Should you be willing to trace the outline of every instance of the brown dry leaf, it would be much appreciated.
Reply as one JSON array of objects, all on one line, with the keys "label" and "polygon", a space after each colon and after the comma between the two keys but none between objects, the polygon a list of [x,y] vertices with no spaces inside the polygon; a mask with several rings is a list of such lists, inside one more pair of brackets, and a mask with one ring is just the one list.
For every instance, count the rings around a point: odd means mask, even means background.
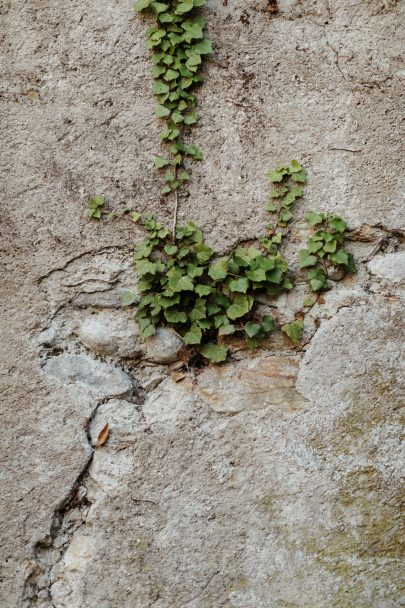
[{"label": "brown dry leaf", "polygon": [[317,303],[321,305],[325,304],[325,298],[323,296],[319,296],[317,300]]},{"label": "brown dry leaf", "polygon": [[175,362],[170,365],[170,369],[173,371],[177,371],[185,367],[185,362],[180,360]]},{"label": "brown dry leaf", "polygon": [[100,447],[105,444],[108,438],[109,434],[109,423],[107,423],[102,429],[99,434],[97,439],[96,446],[96,447]]},{"label": "brown dry leaf", "polygon": [[178,382],[182,380],[186,377],[186,373],[185,373],[181,371],[174,371],[171,373],[171,377],[174,382]]}]

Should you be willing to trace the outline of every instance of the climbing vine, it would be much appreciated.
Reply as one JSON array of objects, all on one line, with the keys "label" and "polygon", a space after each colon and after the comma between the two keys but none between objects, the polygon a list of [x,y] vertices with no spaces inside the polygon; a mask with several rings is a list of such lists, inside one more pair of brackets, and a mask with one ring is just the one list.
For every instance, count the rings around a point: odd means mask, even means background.
[{"label": "climbing vine", "polygon": [[[162,191],[165,195],[173,193],[175,205],[171,230],[149,214],[131,213],[132,221],[141,224],[148,235],[134,249],[134,265],[139,279],[136,293],[125,292],[122,304],[136,307],[135,317],[142,337],[146,339],[154,335],[159,326],[171,326],[182,338],[190,353],[219,364],[227,358],[226,340],[231,336],[244,337],[249,348],[256,348],[276,329],[277,323],[271,315],[263,314],[258,300],[264,296],[271,300],[294,287],[293,275],[282,252],[283,242],[289,234],[289,224],[294,216],[295,203],[303,196],[307,178],[305,170],[296,159],[267,173],[270,187],[267,209],[271,218],[264,234],[224,256],[218,256],[205,241],[203,231],[191,221],[182,226],[177,224],[178,188],[191,177],[186,164],[187,159],[202,160],[202,151],[194,144],[185,144],[183,139],[188,128],[197,122],[196,97],[191,89],[203,80],[198,73],[204,56],[212,52],[211,42],[204,37],[205,21],[200,11],[206,0],[168,0],[163,3],[150,0],[138,0],[135,5],[136,12],[147,11],[153,15],[156,24],[146,32],[152,61],[153,91],[159,102],[155,114],[166,123],[160,139],[167,145],[167,155],[155,158],[155,168],[164,171],[165,184]],[[307,270],[309,292],[294,319],[280,328],[293,343],[298,344],[302,337],[305,315],[318,300],[319,294],[333,286],[333,273],[338,271],[341,276],[355,271],[354,258],[343,248],[347,227],[344,219],[331,214],[310,212],[304,217],[313,231],[306,248],[299,251],[298,260],[299,267]],[[105,200],[102,195],[88,201],[88,216],[97,219],[103,217]]]},{"label": "climbing vine", "polygon": [[204,16],[197,11],[205,5],[205,0],[169,0],[163,3],[150,0],[138,0],[135,5],[135,10],[139,12],[146,11],[152,14],[156,24],[147,30],[148,47],[151,51],[153,86],[153,92],[159,103],[155,111],[157,116],[166,122],[165,127],[159,138],[168,146],[166,157],[159,156],[155,157],[155,169],[164,170],[164,183],[162,194],[167,195],[174,192],[175,206],[172,232],[174,236],[178,204],[177,191],[180,185],[190,179],[190,172],[185,166],[185,159],[202,160],[202,152],[197,145],[183,143],[183,132],[199,120],[195,108],[197,101],[193,88],[204,80],[199,73],[203,56],[212,53],[212,43],[204,37],[205,23]]},{"label": "climbing vine", "polygon": [[[138,277],[138,294],[126,294],[126,304],[135,304],[137,309],[135,316],[142,337],[147,338],[155,334],[157,327],[164,325],[175,328],[189,348],[215,363],[225,361],[228,349],[224,343],[225,336],[237,335],[244,337],[249,348],[256,348],[277,327],[273,316],[261,314],[257,297],[264,294],[271,299],[293,288],[293,279],[287,262],[281,251],[283,240],[288,234],[288,224],[292,220],[294,204],[303,194],[303,187],[306,183],[306,172],[296,160],[268,173],[271,186],[267,208],[272,217],[266,233],[246,247],[238,247],[227,256],[217,257],[213,249],[206,244],[203,231],[192,222],[176,227],[174,238],[169,230],[148,213],[141,222],[148,235],[134,250],[135,267]],[[327,268],[318,268],[318,262],[343,269],[344,273],[354,271],[352,256],[342,249],[347,224],[337,216],[309,213],[307,217],[310,223],[317,221],[323,225],[309,240],[308,248],[299,253],[300,266],[309,268],[310,290],[318,292],[331,288],[333,282],[326,277]],[[300,341],[304,325],[302,318],[280,326],[282,330],[295,344]],[[323,282],[315,282],[311,272],[324,277]],[[316,255],[312,255],[313,242],[322,244],[316,247]],[[142,220],[137,214],[136,220]]]}]

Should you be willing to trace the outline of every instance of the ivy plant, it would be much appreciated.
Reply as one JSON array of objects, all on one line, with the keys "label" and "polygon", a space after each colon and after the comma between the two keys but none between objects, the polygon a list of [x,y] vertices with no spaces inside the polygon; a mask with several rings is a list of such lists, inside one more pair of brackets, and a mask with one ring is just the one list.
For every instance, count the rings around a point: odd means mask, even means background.
[{"label": "ivy plant", "polygon": [[[158,327],[164,325],[172,327],[181,335],[185,344],[213,362],[226,360],[227,349],[223,342],[225,336],[243,335],[249,348],[256,348],[275,328],[275,320],[269,315],[260,315],[257,305],[257,296],[262,293],[272,298],[293,287],[288,264],[279,249],[291,218],[294,202],[303,195],[302,187],[306,182],[306,172],[296,160],[289,165],[283,166],[268,174],[271,187],[267,209],[272,214],[273,222],[267,226],[267,234],[259,238],[257,242],[249,247],[238,247],[227,256],[217,257],[212,249],[206,244],[202,230],[191,222],[183,226],[176,226],[174,239],[170,231],[149,214],[143,219],[143,225],[148,235],[134,250],[135,269],[139,277],[138,290],[140,296],[135,317],[142,337],[147,338],[153,335]],[[284,326],[283,330],[293,341],[297,341],[297,333]]]},{"label": "ivy plant", "polygon": [[183,138],[184,130],[198,122],[198,115],[195,110],[197,100],[192,88],[203,81],[199,72],[205,55],[212,53],[212,43],[204,36],[205,18],[199,11],[205,4],[205,0],[167,0],[160,2],[149,0],[138,0],[135,5],[136,12],[148,11],[155,18],[155,24],[147,30],[148,45],[151,52],[153,85],[153,92],[157,99],[156,115],[165,122],[165,127],[160,136],[162,142],[169,145],[165,157],[157,156],[155,160],[155,168],[164,171],[165,184],[162,190],[164,196],[174,191],[177,205],[177,190],[182,182],[187,182],[191,177],[185,166],[185,159],[202,160],[202,152],[196,144],[184,144]]},{"label": "ivy plant", "polygon": [[347,230],[347,224],[342,218],[336,215],[311,211],[304,216],[308,224],[314,231],[307,243],[307,247],[299,252],[299,267],[308,269],[309,289],[313,292],[320,292],[331,288],[333,284],[329,277],[331,269],[339,269],[343,276],[356,270],[353,255],[344,249],[344,243]]}]

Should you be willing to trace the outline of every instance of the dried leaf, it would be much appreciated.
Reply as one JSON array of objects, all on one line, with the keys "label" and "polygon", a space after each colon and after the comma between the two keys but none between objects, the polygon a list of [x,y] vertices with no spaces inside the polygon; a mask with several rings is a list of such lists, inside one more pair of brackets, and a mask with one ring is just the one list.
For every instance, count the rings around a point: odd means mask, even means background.
[{"label": "dried leaf", "polygon": [[173,371],[178,371],[185,367],[186,363],[184,361],[180,360],[175,362],[170,365],[170,369]]},{"label": "dried leaf", "polygon": [[96,446],[96,447],[100,447],[105,444],[108,438],[109,434],[109,423],[107,423],[102,429],[99,434],[97,439]]},{"label": "dried leaf", "polygon": [[186,373],[182,371],[174,371],[171,373],[171,377],[174,382],[179,382],[185,378],[186,377]]}]

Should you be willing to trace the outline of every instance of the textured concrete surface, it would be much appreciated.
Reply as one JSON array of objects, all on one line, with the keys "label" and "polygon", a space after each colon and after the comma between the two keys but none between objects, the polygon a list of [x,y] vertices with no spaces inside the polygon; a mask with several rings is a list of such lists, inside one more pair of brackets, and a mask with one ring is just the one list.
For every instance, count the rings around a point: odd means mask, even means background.
[{"label": "textured concrete surface", "polygon": [[[302,216],[305,209],[328,209],[345,215],[353,231],[350,247],[358,260],[359,274],[340,282],[309,314],[303,348],[294,348],[277,332],[260,352],[250,353],[233,344],[230,363],[181,380],[165,365],[148,361],[127,310],[120,307],[121,293],[137,283],[131,268],[131,247],[143,237],[139,228],[122,219],[89,224],[84,211],[88,195],[105,193],[111,209],[152,210],[163,221],[170,221],[171,205],[159,199],[160,186],[151,167],[159,145],[144,34],[146,23],[133,15],[132,0],[70,1],[0,0],[1,81],[1,355],[1,539],[0,606],[7,608],[392,608],[402,605],[400,564],[404,553],[401,520],[403,391],[401,370],[403,282],[401,171],[401,104],[405,67],[401,59],[403,4],[395,0],[278,0],[279,14],[266,12],[267,0],[207,1],[208,32],[217,52],[206,64],[205,83],[198,94],[201,120],[192,137],[204,150],[206,161],[194,166],[189,196],[181,199],[180,219],[193,219],[207,231],[209,242],[224,251],[240,239],[259,235],[265,224],[266,170],[282,161],[299,158],[309,170],[310,182],[286,254],[290,260],[305,235]],[[296,294],[281,298],[273,312],[281,321],[289,321],[302,296],[299,284]],[[106,445],[95,449],[98,434],[108,421],[111,431]]]}]

